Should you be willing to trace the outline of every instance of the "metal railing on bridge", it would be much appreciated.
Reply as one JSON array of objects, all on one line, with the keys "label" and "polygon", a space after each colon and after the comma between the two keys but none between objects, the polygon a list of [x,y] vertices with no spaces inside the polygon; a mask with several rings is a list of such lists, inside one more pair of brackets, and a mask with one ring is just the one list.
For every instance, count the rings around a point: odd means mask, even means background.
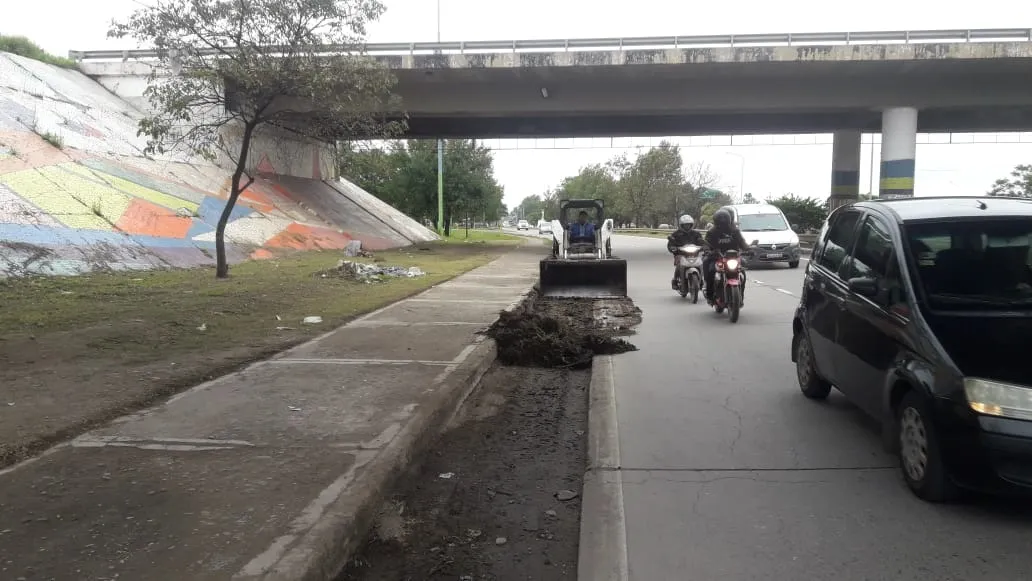
[{"label": "metal railing on bridge", "polygon": [[[365,52],[370,55],[475,53],[614,50],[618,51],[656,49],[765,46],[909,44],[913,43],[1032,42],[1032,28],[1012,29],[932,30],[804,33],[673,36],[655,37],[593,38],[546,40],[474,41],[394,43],[373,43],[365,45]],[[76,60],[108,60],[153,59],[160,55],[155,49],[126,50],[69,51],[69,58]],[[228,49],[205,49],[204,54],[214,55],[232,52]],[[326,46],[324,52],[329,53],[342,52],[346,47]],[[275,52],[276,47],[269,47]]]}]

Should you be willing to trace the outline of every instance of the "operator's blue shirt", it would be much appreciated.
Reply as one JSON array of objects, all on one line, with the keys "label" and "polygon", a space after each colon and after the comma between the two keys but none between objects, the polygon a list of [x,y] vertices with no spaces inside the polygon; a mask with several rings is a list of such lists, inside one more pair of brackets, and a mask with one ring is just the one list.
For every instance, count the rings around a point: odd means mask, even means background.
[{"label": "operator's blue shirt", "polygon": [[571,239],[594,239],[595,224],[588,222],[582,225],[578,222],[574,222],[570,228],[570,235]]}]

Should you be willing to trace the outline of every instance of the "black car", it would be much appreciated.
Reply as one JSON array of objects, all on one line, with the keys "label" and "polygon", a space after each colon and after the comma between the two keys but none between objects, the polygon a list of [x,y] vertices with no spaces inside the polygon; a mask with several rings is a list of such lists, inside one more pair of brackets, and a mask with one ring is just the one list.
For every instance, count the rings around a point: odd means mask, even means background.
[{"label": "black car", "polygon": [[1032,199],[951,197],[862,202],[839,208],[830,215],[817,240],[804,279],[801,300],[793,320],[792,358],[804,396],[825,399],[833,386],[881,423],[884,444],[899,453],[903,478],[916,495],[929,501],[947,501],[963,488],[1003,492],[1032,490]]}]

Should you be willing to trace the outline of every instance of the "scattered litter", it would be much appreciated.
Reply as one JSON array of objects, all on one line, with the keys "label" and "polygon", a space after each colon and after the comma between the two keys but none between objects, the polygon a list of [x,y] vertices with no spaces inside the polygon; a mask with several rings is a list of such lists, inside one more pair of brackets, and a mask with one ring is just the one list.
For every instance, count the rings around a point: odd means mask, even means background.
[{"label": "scattered litter", "polygon": [[546,513],[545,514],[550,517],[557,517],[557,512],[554,510],[548,510],[544,512]]},{"label": "scattered litter", "polygon": [[335,269],[318,273],[322,278],[335,277],[353,279],[369,283],[374,282],[381,282],[390,278],[414,278],[426,275],[419,267],[408,267],[370,264],[345,260],[341,260]]},{"label": "scattered litter", "polygon": [[445,479],[450,479],[454,477],[454,473],[450,472],[446,472],[448,473],[441,473],[438,478]]},{"label": "scattered litter", "polygon": [[503,545],[507,543],[507,538],[505,537],[499,537],[495,539],[495,544],[501,546],[499,545]]},{"label": "scattered litter", "polygon": [[294,328],[293,327],[283,326],[278,326],[277,325],[276,330],[281,331],[290,330],[294,330]]},{"label": "scattered litter", "polygon": [[203,332],[207,330],[207,326],[206,323],[205,323],[198,327],[197,326],[197,330]]},{"label": "scattered litter", "polygon": [[323,322],[322,316],[308,316],[303,319],[303,324],[318,324]]},{"label": "scattered litter", "polygon": [[281,321],[282,320],[281,316],[277,315],[276,314],[276,319],[277,321]]},{"label": "scattered litter", "polygon": [[62,290],[61,292],[60,290],[60,294],[65,295],[71,295],[75,294],[71,291],[66,291]]},{"label": "scattered litter", "polygon": [[194,216],[194,212],[189,209],[184,207],[181,207],[176,210],[176,216],[182,218],[190,218]]},{"label": "scattered litter", "polygon": [[302,411],[302,408],[294,406],[288,406],[288,409],[289,411],[298,412]]},{"label": "scattered litter", "polygon": [[474,581],[474,580],[473,576],[467,575],[463,575],[459,577],[459,581]]},{"label": "scattered litter", "polygon": [[555,495],[556,499],[562,502],[568,501],[574,499],[578,497],[578,493],[573,491],[564,489],[559,491]]},{"label": "scattered litter", "polygon": [[482,531],[481,531],[477,529],[468,529],[467,531],[467,535],[470,539],[474,539],[478,538],[482,535]]},{"label": "scattered litter", "polygon": [[15,406],[15,402],[8,402],[7,405],[9,406],[13,406],[11,407]]}]

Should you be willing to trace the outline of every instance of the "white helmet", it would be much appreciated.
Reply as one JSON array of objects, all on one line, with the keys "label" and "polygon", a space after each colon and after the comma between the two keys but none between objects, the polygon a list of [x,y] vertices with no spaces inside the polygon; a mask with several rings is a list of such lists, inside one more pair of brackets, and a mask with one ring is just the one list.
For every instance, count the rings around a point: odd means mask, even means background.
[{"label": "white helmet", "polygon": [[685,215],[680,216],[679,221],[680,226],[689,228],[693,228],[695,223],[694,218],[686,213]]}]

